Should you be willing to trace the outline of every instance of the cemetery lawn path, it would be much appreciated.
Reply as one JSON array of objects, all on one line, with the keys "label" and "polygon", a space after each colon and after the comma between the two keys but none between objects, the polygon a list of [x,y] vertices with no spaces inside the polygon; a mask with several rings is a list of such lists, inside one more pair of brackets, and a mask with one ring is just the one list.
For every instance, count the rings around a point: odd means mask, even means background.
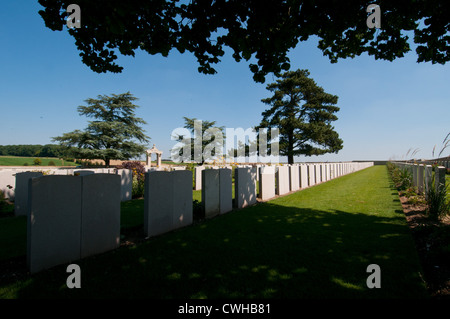
[{"label": "cemetery lawn path", "polygon": [[[364,170],[335,179],[298,192],[247,208],[234,211],[222,216],[130,246],[124,246],[117,250],[76,262],[81,268],[81,289],[68,289],[66,285],[67,273],[65,264],[16,281],[0,283],[0,298],[152,298],[156,299],[229,298],[272,298],[285,299],[312,298],[365,299],[380,298],[385,299],[428,298],[417,253],[397,192],[390,184],[386,166],[374,166]],[[367,267],[372,264],[379,265],[381,272],[381,288],[368,289],[367,284],[368,274]]]}]

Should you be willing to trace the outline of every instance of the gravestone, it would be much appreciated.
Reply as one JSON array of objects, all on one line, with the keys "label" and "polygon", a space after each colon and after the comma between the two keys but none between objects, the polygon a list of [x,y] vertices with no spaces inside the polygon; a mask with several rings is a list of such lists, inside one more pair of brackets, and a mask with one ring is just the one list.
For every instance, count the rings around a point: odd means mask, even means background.
[{"label": "gravestone", "polygon": [[419,194],[422,194],[424,191],[424,166],[423,164],[419,164],[418,166],[417,177],[417,185]]},{"label": "gravestone", "polygon": [[83,176],[82,180],[81,235],[81,258],[105,252],[119,247],[120,243],[120,218],[121,186],[121,176],[114,174],[100,173]]},{"label": "gravestone", "polygon": [[172,215],[173,213],[173,229],[181,228],[192,224],[193,220],[193,201],[192,178],[192,172],[189,170],[181,170],[179,171],[174,171],[169,173],[172,175],[173,183],[173,198],[174,202]]},{"label": "gravestone", "polygon": [[15,201],[14,206],[15,216],[26,216],[28,212],[28,202],[29,198],[28,193],[29,189],[28,187],[28,183],[31,178],[40,177],[44,174],[40,172],[20,172],[15,174]]},{"label": "gravestone", "polygon": [[192,172],[187,169],[182,171],[157,171],[147,172],[145,178],[144,213],[144,229],[146,236],[150,237],[159,235],[191,224],[193,219],[192,190]]},{"label": "gravestone", "polygon": [[435,187],[436,193],[441,187],[445,187],[446,178],[445,174],[446,170],[446,168],[442,166],[437,166],[439,167],[435,167]]},{"label": "gravestone", "polygon": [[95,171],[93,170],[74,170],[73,173],[73,175],[78,176],[84,176],[88,175],[95,174]]},{"label": "gravestone", "polygon": [[252,205],[256,203],[256,168],[235,168],[235,206],[238,208],[243,208]]},{"label": "gravestone", "polygon": [[117,171],[117,175],[119,175],[121,180],[121,201],[127,201],[132,199],[132,189],[133,179],[132,170],[128,169],[118,169]]},{"label": "gravestone", "polygon": [[303,189],[308,187],[308,177],[307,166],[305,165],[300,165],[299,170],[300,179],[300,183],[299,187]]},{"label": "gravestone", "polygon": [[219,171],[220,194],[220,214],[224,214],[230,212],[232,209],[232,170],[228,168],[220,168]]},{"label": "gravestone", "polygon": [[194,180],[195,187],[194,185],[194,190],[201,190],[202,188],[202,170],[206,169],[205,168],[204,166],[196,166],[194,169],[194,174],[195,182]]},{"label": "gravestone", "polygon": [[414,164],[413,164],[411,168],[413,177],[413,186],[416,187],[418,186],[418,165]]},{"label": "gravestone", "polygon": [[81,183],[83,178],[72,176],[52,175],[54,176],[45,176],[29,179],[29,210],[27,218],[27,264],[31,274],[52,267],[59,264],[71,262],[80,259],[81,221],[82,198],[81,194],[82,190]]},{"label": "gravestone", "polygon": [[290,191],[296,191],[300,188],[299,183],[299,166],[297,165],[292,165],[290,166],[289,167],[290,188]]},{"label": "gravestone", "polygon": [[426,165],[425,168],[424,172],[424,176],[425,192],[428,193],[430,185],[431,185],[432,181],[432,166],[430,165]]},{"label": "gravestone", "polygon": [[315,184],[315,166],[313,164],[309,164],[307,165],[308,169],[309,185],[310,186],[316,185]]},{"label": "gravestone", "polygon": [[276,194],[279,195],[283,195],[289,193],[289,167],[285,166],[278,166],[276,172]]},{"label": "gravestone", "polygon": [[220,177],[218,169],[207,169],[202,171],[202,189],[201,191],[203,207],[204,205],[205,218],[210,218],[214,217],[220,213]]},{"label": "gravestone", "polygon": [[274,168],[270,167],[272,168],[271,170],[267,169],[262,169],[260,173],[259,182],[259,198],[261,198],[261,200],[268,200],[274,197],[275,197],[275,172]]}]

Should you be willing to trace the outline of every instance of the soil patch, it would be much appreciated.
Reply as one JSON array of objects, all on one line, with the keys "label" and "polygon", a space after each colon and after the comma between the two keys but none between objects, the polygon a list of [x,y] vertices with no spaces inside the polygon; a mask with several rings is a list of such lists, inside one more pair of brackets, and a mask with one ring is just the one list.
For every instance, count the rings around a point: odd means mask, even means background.
[{"label": "soil patch", "polygon": [[427,288],[430,294],[433,299],[450,300],[450,216],[445,217],[443,220],[437,221],[429,218],[427,214],[427,206],[421,202],[412,202],[400,192],[399,195],[407,221],[412,233],[422,267]]}]

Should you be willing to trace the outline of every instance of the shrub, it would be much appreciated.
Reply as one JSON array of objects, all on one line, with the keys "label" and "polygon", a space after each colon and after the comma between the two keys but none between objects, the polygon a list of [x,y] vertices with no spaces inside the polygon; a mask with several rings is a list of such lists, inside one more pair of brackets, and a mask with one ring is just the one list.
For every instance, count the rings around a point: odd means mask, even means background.
[{"label": "shrub", "polygon": [[4,206],[5,208],[6,204],[6,200],[2,190],[0,190],[0,210],[1,212]]},{"label": "shrub", "polygon": [[194,200],[193,203],[193,220],[196,221],[200,221],[204,219],[205,219],[205,212],[203,202],[197,201],[199,200]]},{"label": "shrub", "polygon": [[129,169],[132,171],[133,180],[132,187],[132,198],[141,197],[144,195],[145,183],[145,167],[141,162],[137,161],[129,161],[127,162],[123,162],[122,165],[121,165],[116,168]]},{"label": "shrub", "polygon": [[401,169],[391,163],[388,163],[387,166],[391,176],[395,188],[396,188],[400,191],[406,190],[412,187],[412,175],[410,171],[406,169]]},{"label": "shrub", "polygon": [[429,217],[435,220],[438,220],[450,213],[450,203],[447,199],[447,195],[448,185],[445,186],[443,185],[437,189],[435,187],[433,181],[430,181],[425,196],[426,201],[427,205],[427,209]]},{"label": "shrub", "polygon": [[35,158],[33,162],[34,165],[41,165],[42,163],[42,162],[39,158]]},{"label": "shrub", "polygon": [[192,182],[194,188],[195,185],[195,167],[198,165],[195,163],[186,163],[186,170],[190,170],[192,173]]},{"label": "shrub", "polygon": [[23,165],[24,166],[28,166],[29,165],[26,161]]},{"label": "shrub", "polygon": [[412,175],[410,171],[406,169],[398,169],[395,171],[396,187],[400,190],[404,190],[410,188],[412,185]]},{"label": "shrub", "polygon": [[53,161],[49,161],[48,164],[48,166],[56,166],[55,162]]}]

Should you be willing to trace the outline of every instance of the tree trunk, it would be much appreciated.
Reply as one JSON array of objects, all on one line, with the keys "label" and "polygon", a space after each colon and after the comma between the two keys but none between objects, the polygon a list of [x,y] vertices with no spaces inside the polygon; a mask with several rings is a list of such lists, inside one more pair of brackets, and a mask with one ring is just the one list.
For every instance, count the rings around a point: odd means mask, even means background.
[{"label": "tree trunk", "polygon": [[288,164],[294,164],[294,154],[293,156],[294,150],[294,134],[293,130],[290,130],[288,133],[288,148],[287,152],[288,158]]},{"label": "tree trunk", "polygon": [[109,168],[110,166],[110,159],[108,158],[105,159],[105,164],[106,168]]},{"label": "tree trunk", "polygon": [[294,158],[293,154],[289,154],[288,157],[288,164],[294,164]]}]

